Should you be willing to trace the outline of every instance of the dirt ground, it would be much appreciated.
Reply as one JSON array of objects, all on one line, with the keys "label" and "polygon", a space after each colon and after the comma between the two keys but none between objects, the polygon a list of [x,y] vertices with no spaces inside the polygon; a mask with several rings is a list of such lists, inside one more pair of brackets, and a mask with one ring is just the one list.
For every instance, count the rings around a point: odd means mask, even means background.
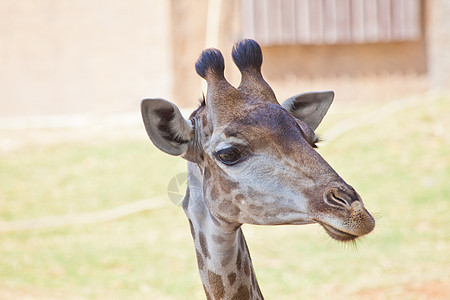
[{"label": "dirt ground", "polygon": [[58,300],[62,299],[71,300],[82,300],[83,298],[72,296],[62,292],[40,289],[30,286],[26,287],[11,287],[2,285],[0,288],[0,299],[3,300],[17,299],[26,300],[38,300],[36,299],[44,300],[42,299],[49,300]]},{"label": "dirt ground", "polygon": [[[450,282],[438,281],[429,281],[431,282],[413,283],[407,283],[402,285],[361,290],[351,296],[356,299],[367,300],[403,299],[428,300],[447,300],[450,294]],[[87,299],[69,295],[61,291],[40,289],[30,286],[25,288],[23,287],[18,288],[12,287],[0,286],[0,299],[43,300],[57,300],[61,299],[72,300],[76,300]]]},{"label": "dirt ground", "polygon": [[449,299],[450,293],[450,282],[438,281],[430,281],[432,282],[412,283],[408,283],[403,285],[397,286],[384,287],[375,289],[368,289],[359,291],[356,296],[361,299],[373,300],[396,299],[421,299],[444,300]]}]

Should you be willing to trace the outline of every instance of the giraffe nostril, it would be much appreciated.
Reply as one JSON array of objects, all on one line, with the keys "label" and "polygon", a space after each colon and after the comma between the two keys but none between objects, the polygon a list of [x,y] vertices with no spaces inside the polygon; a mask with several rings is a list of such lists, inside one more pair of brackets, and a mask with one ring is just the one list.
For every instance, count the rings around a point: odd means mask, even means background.
[{"label": "giraffe nostril", "polygon": [[324,198],[326,203],[330,204],[329,205],[342,207],[351,208],[352,199],[351,198],[348,194],[336,188],[332,188],[326,193]]},{"label": "giraffe nostril", "polygon": [[342,204],[343,205],[347,205],[347,202],[344,200],[340,198],[335,195],[332,196],[334,196],[333,199],[334,200]]}]

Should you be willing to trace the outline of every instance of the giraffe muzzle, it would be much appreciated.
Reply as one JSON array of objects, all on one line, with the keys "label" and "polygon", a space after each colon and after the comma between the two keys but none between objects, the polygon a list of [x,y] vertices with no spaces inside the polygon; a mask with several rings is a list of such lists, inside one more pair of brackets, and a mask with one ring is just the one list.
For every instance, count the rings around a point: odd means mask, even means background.
[{"label": "giraffe muzzle", "polygon": [[321,215],[327,217],[322,217],[314,218],[314,220],[322,226],[331,238],[341,241],[351,241],[369,233],[375,228],[375,220],[366,209],[359,194],[350,186],[343,186],[345,187],[331,188],[324,194],[324,201],[328,206],[326,210]]}]

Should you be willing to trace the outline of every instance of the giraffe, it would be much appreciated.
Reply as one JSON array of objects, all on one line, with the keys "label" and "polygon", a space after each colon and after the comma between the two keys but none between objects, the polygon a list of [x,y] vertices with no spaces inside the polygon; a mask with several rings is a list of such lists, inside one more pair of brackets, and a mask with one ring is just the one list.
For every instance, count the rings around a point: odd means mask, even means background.
[{"label": "giraffe", "polygon": [[366,209],[359,194],[338,175],[333,169],[315,150],[318,138],[314,132],[326,113],[334,97],[334,92],[330,91],[305,93],[294,96],[279,104],[272,90],[261,74],[262,50],[256,41],[247,39],[235,44],[232,50],[232,57],[241,74],[241,81],[237,89],[224,78],[224,58],[218,49],[207,49],[202,52],[195,65],[196,72],[207,81],[207,91],[200,105],[188,119],[184,118],[175,104],[162,99],[144,99],[141,103],[141,110],[146,131],[155,146],[166,153],[184,158],[187,162],[188,174],[186,194],[182,205],[188,220],[194,243],[199,272],[207,299],[263,299],[254,271],[248,247],[241,228],[241,224],[278,225],[319,223],[333,239],[340,241],[351,241],[372,231],[375,225],[374,219]]}]

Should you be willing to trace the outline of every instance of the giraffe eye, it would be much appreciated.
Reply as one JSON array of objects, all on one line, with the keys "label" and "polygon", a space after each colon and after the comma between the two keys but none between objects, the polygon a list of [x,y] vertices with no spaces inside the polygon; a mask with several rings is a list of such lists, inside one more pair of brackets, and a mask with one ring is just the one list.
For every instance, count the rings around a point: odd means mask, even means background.
[{"label": "giraffe eye", "polygon": [[242,155],[239,149],[235,147],[230,147],[217,151],[215,154],[216,158],[223,163],[227,165],[233,165],[240,161],[242,157]]}]

